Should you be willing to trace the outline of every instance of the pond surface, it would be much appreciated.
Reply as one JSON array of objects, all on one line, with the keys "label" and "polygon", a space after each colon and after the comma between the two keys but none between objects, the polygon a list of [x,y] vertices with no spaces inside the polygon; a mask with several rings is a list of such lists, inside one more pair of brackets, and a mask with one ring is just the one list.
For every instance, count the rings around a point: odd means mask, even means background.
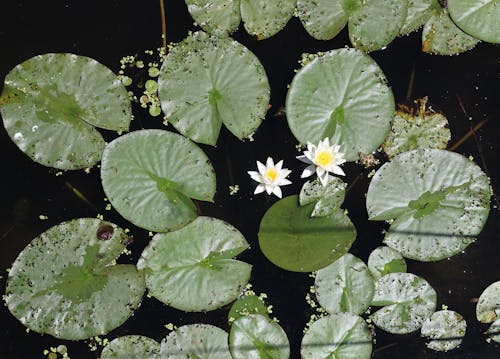
[{"label": "pond surface", "polygon": [[[313,53],[350,45],[345,30],[332,41],[315,41],[305,32],[297,18],[293,19],[282,32],[267,40],[257,41],[240,30],[233,36],[254,52],[265,67],[271,84],[271,110],[251,142],[241,142],[223,129],[216,148],[201,145],[214,165],[217,176],[216,204],[200,203],[201,213],[228,221],[241,231],[252,246],[238,258],[254,265],[251,281],[256,292],[268,294],[268,301],[291,341],[292,358],[298,358],[304,328],[312,312],[304,299],[314,281],[306,274],[287,272],[271,264],[259,250],[257,235],[260,219],[277,198],[252,194],[255,185],[245,172],[254,169],[256,160],[264,161],[268,156],[285,161],[285,166],[292,170],[292,185],[283,187],[284,196],[298,193],[303,182],[299,177],[303,166],[296,159],[296,142],[282,113],[287,89],[303,52]],[[471,157],[490,175],[494,192],[498,192],[500,181],[500,114],[499,99],[500,46],[481,43],[473,50],[458,56],[442,57],[427,55],[420,51],[420,31],[408,37],[396,39],[387,49],[371,54],[383,70],[398,102],[405,100],[413,70],[412,100],[426,95],[434,109],[442,111],[449,119],[453,143],[466,134],[470,128],[483,120],[489,121],[456,151]],[[161,43],[161,23],[158,3],[133,1],[53,1],[49,2],[15,1],[0,10],[0,82],[12,67],[33,55],[51,52],[70,52],[91,57],[118,72],[121,56],[136,54],[144,55],[144,50],[157,48]],[[61,174],[34,163],[13,144],[2,125],[0,131],[0,149],[3,162],[1,195],[0,248],[1,292],[5,291],[6,270],[26,244],[43,231],[60,222],[79,217],[95,217],[101,213],[105,219],[131,230],[135,240],[131,247],[132,255],[121,259],[125,263],[135,263],[150,238],[148,232],[134,227],[112,210],[107,212],[98,167],[87,174],[79,170]],[[377,330],[374,358],[500,358],[500,344],[487,344],[483,333],[488,327],[477,322],[475,315],[475,301],[488,285],[500,279],[498,260],[500,249],[500,213],[493,198],[490,217],[478,240],[462,254],[436,263],[420,263],[408,259],[408,271],[427,279],[438,293],[438,309],[443,304],[463,315],[468,323],[467,334],[460,348],[447,354],[439,354],[427,349],[419,334],[396,336]],[[199,322],[214,324],[228,331],[227,319],[228,307],[206,313],[184,313],[168,307],[153,298],[145,297],[139,310],[123,325],[108,335],[109,339],[126,334],[143,334],[159,341],[169,332],[163,325],[171,323],[177,326]],[[97,358],[101,349],[92,352],[86,342],[68,342],[26,331],[3,305],[0,310],[1,358],[41,358],[43,349],[65,343],[72,358]],[[355,183],[349,191],[344,205],[359,234],[350,252],[364,260],[382,242],[384,223],[368,222],[364,200],[369,181],[363,168],[355,163],[344,166],[347,182]],[[174,43],[183,39],[189,30],[196,30],[182,0],[167,1],[167,38]],[[163,128],[161,117],[153,118],[143,109],[134,104],[135,119],[133,128]],[[237,184],[241,188],[236,195],[229,195],[229,186]],[[104,133],[108,141],[116,136],[112,133]]]}]

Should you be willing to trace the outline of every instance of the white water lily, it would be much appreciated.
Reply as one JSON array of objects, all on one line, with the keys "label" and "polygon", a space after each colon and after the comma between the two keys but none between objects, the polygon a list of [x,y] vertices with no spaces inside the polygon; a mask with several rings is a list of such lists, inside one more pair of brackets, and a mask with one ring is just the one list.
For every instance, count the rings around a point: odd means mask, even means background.
[{"label": "white water lily", "polygon": [[310,165],[303,171],[301,177],[303,178],[308,177],[316,173],[323,186],[326,186],[330,177],[329,173],[345,176],[345,173],[339,165],[345,163],[344,153],[340,152],[340,146],[335,144],[330,145],[328,137],[319,142],[318,146],[313,145],[312,143],[308,142],[306,151],[304,151],[304,155],[298,156],[297,159]]},{"label": "white water lily", "polygon": [[286,168],[282,168],[283,162],[282,160],[275,164],[272,158],[268,157],[265,165],[257,160],[258,171],[247,171],[251,178],[259,183],[254,192],[255,195],[266,191],[270,195],[271,193],[280,198],[282,197],[282,192],[280,186],[292,184],[286,177],[292,172]]}]

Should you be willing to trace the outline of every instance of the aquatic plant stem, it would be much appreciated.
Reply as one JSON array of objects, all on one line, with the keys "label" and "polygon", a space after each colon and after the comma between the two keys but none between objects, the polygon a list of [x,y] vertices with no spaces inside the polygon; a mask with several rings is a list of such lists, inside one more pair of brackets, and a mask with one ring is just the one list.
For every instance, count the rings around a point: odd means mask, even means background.
[{"label": "aquatic plant stem", "polygon": [[410,76],[408,87],[406,95],[406,100],[409,101],[411,97],[414,85],[415,75],[416,71],[415,66],[415,64],[413,64],[412,69]]},{"label": "aquatic plant stem", "polygon": [[78,189],[73,186],[70,182],[66,181],[65,184],[65,186],[69,189],[81,200],[97,212],[99,212],[99,211],[96,206],[83,195]]},{"label": "aquatic plant stem", "polygon": [[166,25],[166,14],[165,9],[164,0],[160,0],[161,22],[162,20],[162,43],[163,47],[165,50],[165,55],[166,53],[167,49],[167,45],[166,30],[167,32]]}]

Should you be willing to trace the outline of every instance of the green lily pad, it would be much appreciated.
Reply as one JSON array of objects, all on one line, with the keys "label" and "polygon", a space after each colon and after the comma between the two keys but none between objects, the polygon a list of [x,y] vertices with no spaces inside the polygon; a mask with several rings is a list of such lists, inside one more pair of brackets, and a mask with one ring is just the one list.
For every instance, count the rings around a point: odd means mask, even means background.
[{"label": "green lily pad", "polygon": [[433,54],[440,55],[455,55],[469,50],[475,47],[479,41],[479,40],[467,34],[457,27],[450,17],[447,10],[445,8],[433,7],[433,14],[424,27],[422,34],[422,51]]},{"label": "green lily pad", "polygon": [[488,330],[484,333],[490,335],[491,340],[496,341],[494,342],[500,343],[500,318],[498,319],[492,323]]},{"label": "green lily pad", "polygon": [[333,38],[344,28],[348,21],[349,15],[349,9],[344,5],[348,5],[348,1],[338,0],[298,0],[297,3],[298,16],[307,32],[316,39],[321,40],[328,40]]},{"label": "green lily pad", "polygon": [[354,46],[367,52],[382,49],[396,38],[405,22],[407,15],[407,8],[408,4],[407,0],[366,0],[361,2],[361,6],[351,14],[348,25],[350,41]]},{"label": "green lily pad", "polygon": [[167,119],[180,133],[197,142],[215,146],[223,123],[231,133],[240,139],[250,136],[260,125],[268,109],[270,90],[265,70],[255,55],[242,45],[228,38],[212,37],[202,32],[196,32],[172,48],[166,58],[161,68],[158,83],[158,92],[162,109]]},{"label": "green lily pad", "polygon": [[100,359],[160,359],[160,343],[148,337],[137,335],[128,335],[126,336],[118,337],[111,341],[103,350],[101,354]]},{"label": "green lily pad", "polygon": [[376,280],[383,276],[387,274],[392,273],[407,272],[407,267],[406,262],[400,253],[393,249],[385,246],[381,246],[372,251],[368,259],[368,267],[374,279]]},{"label": "green lily pad", "polygon": [[375,306],[384,306],[370,316],[374,324],[379,328],[390,333],[397,334],[405,334],[410,333],[420,328],[426,319],[431,317],[436,308],[436,304],[437,296],[435,291],[426,280],[411,273],[390,273],[378,279],[375,284],[375,294],[372,303]]},{"label": "green lily pad", "polygon": [[208,158],[202,150],[190,141],[179,135],[170,132],[159,130],[140,130],[120,137],[109,144],[104,151],[101,170],[102,185],[109,201],[122,216],[139,227],[158,232],[164,232],[182,227],[196,218],[197,210],[195,205],[189,198],[212,202],[216,187],[216,182],[214,170]]},{"label": "green lily pad", "polygon": [[454,311],[446,310],[441,310],[432,314],[432,316],[425,321],[421,329],[421,333],[423,337],[427,337],[431,339],[427,346],[429,348],[436,351],[448,351],[457,348],[461,343],[466,331],[466,322],[462,315]]},{"label": "green lily pad", "polygon": [[310,272],[323,268],[348,252],[356,237],[356,230],[347,216],[342,210],[338,210],[328,217],[311,217],[314,205],[299,206],[298,196],[294,195],[278,201],[267,211],[262,219],[258,235],[260,248],[265,256],[273,263],[279,267],[290,271],[301,272]]},{"label": "green lily pad", "polygon": [[351,49],[336,49],[328,52],[308,63],[297,73],[293,80],[287,95],[286,104],[288,123],[292,132],[299,142],[304,143],[310,142],[315,144],[327,137],[331,139],[330,143],[338,143],[348,162],[359,159],[359,152],[366,154],[374,152],[384,140],[390,129],[390,123],[394,115],[394,98],[391,90],[387,85],[384,74],[378,66],[370,57],[359,50]]},{"label": "green lily pad", "polygon": [[445,116],[426,108],[426,98],[414,101],[419,107],[415,112],[415,109],[400,105],[396,113],[391,126],[391,131],[382,146],[385,153],[391,158],[401,153],[420,148],[428,148],[445,149],[450,141],[451,137],[448,121]]},{"label": "green lily pad", "polygon": [[241,317],[250,315],[255,314],[259,314],[264,316],[268,316],[267,306],[263,300],[259,297],[255,295],[244,295],[233,303],[228,315],[228,321],[230,325],[236,320]]},{"label": "green lily pad", "polygon": [[363,261],[349,253],[347,253],[328,266],[319,270],[316,275],[315,282],[315,291],[319,304],[330,313],[345,312],[349,312],[355,314],[361,314],[370,306],[374,293],[374,281],[367,266]]},{"label": "green lily pad", "polygon": [[271,1],[267,0],[241,0],[241,16],[246,30],[249,34],[257,36],[258,39],[263,39],[271,37],[280,31],[288,22],[293,16],[296,6],[297,0],[275,0]]},{"label": "green lily pad", "polygon": [[483,41],[494,43],[500,43],[500,8],[498,0],[448,0],[447,5],[449,11],[452,19],[463,31]]},{"label": "green lily pad", "polygon": [[488,217],[491,193],[488,178],[475,163],[461,155],[448,151],[433,149],[420,149],[403,153],[381,167],[373,177],[369,187],[366,201],[369,218],[373,220],[387,220],[392,222],[384,240],[385,244],[400,252],[404,257],[424,261],[435,261],[450,257],[463,251],[480,233]]},{"label": "green lily pad", "polygon": [[136,270],[134,265],[114,264],[126,246],[128,239],[123,230],[113,224],[92,218],[81,218],[59,224],[49,229],[34,239],[18,256],[9,272],[5,300],[8,308],[15,317],[31,330],[43,334],[49,334],[60,339],[80,340],[107,333],[124,323],[131,314],[140,304],[145,288],[143,275]]},{"label": "green lily pad", "polygon": [[441,6],[437,0],[408,0],[408,6],[407,15],[403,26],[400,31],[400,35],[407,35],[425,25],[425,24],[431,17],[433,8],[440,8]]},{"label": "green lily pad", "polygon": [[205,31],[211,34],[222,36],[235,31],[238,27],[241,20],[240,11],[240,0],[185,0],[189,13],[200,27]]},{"label": "green lily pad", "polygon": [[304,335],[301,346],[301,355],[303,359],[331,358],[340,359],[367,359],[371,358],[372,350],[372,337],[367,325],[362,317],[348,313],[337,313],[322,318],[313,323]]},{"label": "green lily pad", "polygon": [[267,317],[259,314],[252,314],[252,315],[241,317],[232,323],[229,341],[230,345],[230,349],[233,359],[259,359],[263,358],[276,359],[288,359],[290,356],[290,351],[289,342],[286,334],[280,325]]},{"label": "green lily pad", "polygon": [[175,308],[186,311],[204,311],[216,309],[229,303],[236,299],[249,280],[252,266],[246,263],[232,259],[250,246],[239,231],[229,224],[218,219],[207,217],[198,217],[191,223],[177,231],[155,235],[149,244],[144,250],[137,264],[138,269],[145,271],[146,285],[152,295],[164,303]]},{"label": "green lily pad", "polygon": [[18,65],[7,74],[0,98],[0,111],[7,132],[16,145],[34,161],[43,165],[65,170],[71,170],[91,167],[100,160],[105,145],[105,141],[95,127],[118,131],[127,131],[132,118],[130,101],[126,89],[118,78],[105,66],[90,58],[66,53],[37,55]]},{"label": "green lily pad", "polygon": [[161,343],[160,357],[163,359],[232,359],[229,349],[228,340],[228,333],[218,327],[206,324],[192,324],[180,327],[163,339]]},{"label": "green lily pad", "polygon": [[500,280],[488,286],[483,292],[479,298],[476,308],[476,315],[478,320],[483,323],[490,323],[500,319]]},{"label": "green lily pad", "polygon": [[326,186],[323,186],[318,179],[312,180],[305,183],[302,188],[299,197],[299,204],[302,206],[314,203],[314,208],[311,217],[324,217],[329,216],[339,209],[343,202],[345,197],[345,191],[347,184],[337,177],[331,176]]}]

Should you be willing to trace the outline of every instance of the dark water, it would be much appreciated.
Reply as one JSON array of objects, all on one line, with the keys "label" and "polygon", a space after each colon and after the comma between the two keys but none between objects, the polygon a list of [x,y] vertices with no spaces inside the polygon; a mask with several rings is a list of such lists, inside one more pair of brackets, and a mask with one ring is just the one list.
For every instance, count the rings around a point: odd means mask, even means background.
[{"label": "dark water", "polygon": [[[264,160],[268,155],[285,160],[286,166],[293,170],[293,185],[284,187],[284,195],[297,194],[303,181],[298,178],[302,168],[300,163],[294,160],[296,142],[288,129],[285,118],[273,115],[284,103],[287,87],[293,76],[301,53],[323,51],[348,45],[347,32],[343,32],[334,40],[326,42],[315,41],[306,34],[298,20],[294,18],[282,32],[270,39],[259,42],[240,31],[234,37],[248,47],[259,57],[267,71],[272,88],[271,111],[255,136],[255,142],[240,142],[225,131],[221,133],[217,148],[203,146],[217,171],[217,192],[215,204],[200,203],[202,214],[223,219],[238,227],[253,247],[239,258],[254,265],[251,282],[256,292],[265,292],[290,340],[293,358],[298,358],[302,331],[311,313],[304,299],[313,280],[306,275],[284,271],[269,263],[260,251],[257,242],[258,225],[263,214],[275,200],[264,195],[252,196],[254,186],[245,172],[255,167],[255,160]],[[161,27],[158,1],[54,1],[3,1],[0,10],[0,80],[16,64],[34,55],[50,52],[71,52],[92,57],[116,71],[122,56],[157,48],[160,44]],[[449,120],[454,142],[463,136],[471,126],[486,118],[488,122],[477,132],[478,144],[472,138],[456,150],[462,154],[474,156],[478,164],[489,171],[493,188],[497,192],[500,179],[500,166],[497,162],[500,146],[499,73],[500,47],[481,43],[472,51],[453,57],[434,57],[420,52],[420,33],[397,40],[385,50],[372,54],[387,76],[398,102],[405,99],[411,72],[415,69],[413,98],[428,96],[433,107],[444,112]],[[0,237],[1,292],[5,290],[5,271],[28,242],[52,225],[77,217],[94,217],[99,213],[120,226],[130,228],[136,240],[132,245],[132,258],[123,261],[135,262],[149,239],[147,232],[133,227],[113,211],[106,211],[98,170],[69,172],[57,177],[53,171],[34,163],[13,144],[2,127],[0,131],[0,150],[2,162]],[[500,248],[500,212],[493,208],[487,224],[477,242],[469,247],[464,254],[436,263],[420,263],[408,260],[409,271],[426,278],[438,292],[438,306],[445,304],[464,315],[468,323],[467,334],[460,349],[444,355],[428,350],[418,333],[402,336],[390,335],[377,330],[374,358],[500,358],[500,345],[486,343],[482,332],[488,327],[475,321],[475,300],[489,283],[500,280],[499,258]],[[109,334],[109,338],[129,334],[142,334],[160,341],[167,333],[164,324],[173,323],[178,326],[198,322],[208,323],[229,329],[226,323],[227,307],[206,314],[184,313],[165,306],[154,299],[144,298],[141,308],[125,324]],[[68,342],[29,332],[2,306],[0,310],[0,358],[41,358],[43,349],[63,343],[67,345],[72,358],[97,358],[99,351],[91,352],[85,342]],[[348,194],[345,204],[358,231],[358,237],[350,252],[365,260],[373,249],[381,244],[383,224],[368,222],[364,202],[368,182],[364,176]],[[177,42],[186,36],[188,30],[195,30],[182,0],[166,0],[168,41]],[[161,119],[153,119],[136,106],[134,128],[162,128]],[[345,167],[348,182],[352,182],[363,170],[353,163]],[[96,206],[97,210],[77,197],[70,187],[76,188]],[[236,196],[229,196],[228,185],[239,184],[240,190]],[[39,214],[48,216],[47,220],[39,220]]]}]

